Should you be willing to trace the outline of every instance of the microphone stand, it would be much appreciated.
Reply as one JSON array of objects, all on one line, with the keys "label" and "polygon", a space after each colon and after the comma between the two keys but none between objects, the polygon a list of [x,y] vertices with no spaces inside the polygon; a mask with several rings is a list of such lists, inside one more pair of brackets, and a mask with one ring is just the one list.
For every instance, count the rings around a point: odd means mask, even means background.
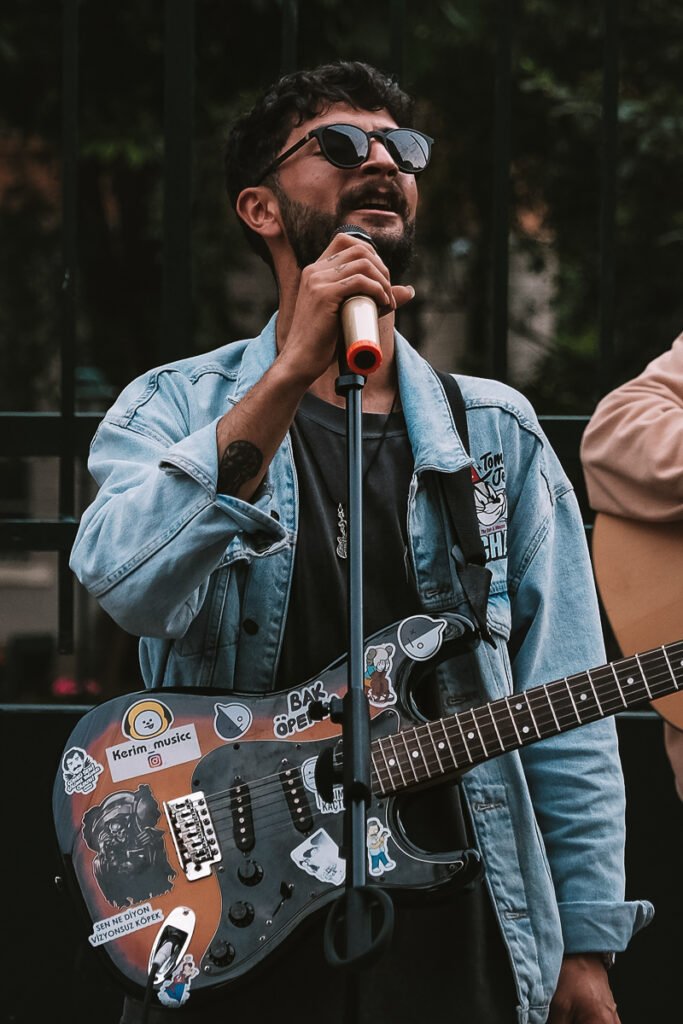
[{"label": "microphone stand", "polygon": [[[364,684],[363,548],[362,393],[367,378],[349,370],[344,347],[340,344],[339,363],[340,373],[335,385],[336,393],[346,398],[347,481],[348,485],[347,536],[348,581],[347,596],[348,620],[348,687],[341,704],[330,711],[332,719],[341,723],[343,747],[344,843],[343,854],[346,860],[345,892],[334,904],[328,917],[325,930],[325,951],[329,963],[346,969],[347,981],[345,1013],[345,1024],[354,1024],[358,1019],[360,988],[359,971],[378,956],[390,939],[393,922],[393,905],[387,893],[374,884],[371,888],[367,882],[367,853],[366,812],[371,799],[370,734],[370,716]],[[343,926],[343,952],[337,949],[335,941],[340,926]],[[380,922],[373,932],[373,912]]]}]

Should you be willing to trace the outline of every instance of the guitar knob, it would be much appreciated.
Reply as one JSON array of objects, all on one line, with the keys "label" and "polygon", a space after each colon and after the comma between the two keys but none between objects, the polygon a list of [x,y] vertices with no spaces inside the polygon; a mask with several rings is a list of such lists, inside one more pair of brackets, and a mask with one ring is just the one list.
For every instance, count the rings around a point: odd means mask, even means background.
[{"label": "guitar knob", "polygon": [[213,964],[219,967],[226,967],[230,965],[234,959],[235,955],[235,949],[231,944],[223,940],[217,939],[211,945],[209,951],[209,958]]},{"label": "guitar knob", "polygon": [[261,865],[257,862],[251,859],[246,859],[238,870],[238,878],[245,886],[253,886],[262,881],[264,871]]},{"label": "guitar knob", "polygon": [[236,901],[229,908],[228,916],[231,923],[237,927],[246,927],[252,923],[254,919],[254,909],[251,904],[245,901]]}]

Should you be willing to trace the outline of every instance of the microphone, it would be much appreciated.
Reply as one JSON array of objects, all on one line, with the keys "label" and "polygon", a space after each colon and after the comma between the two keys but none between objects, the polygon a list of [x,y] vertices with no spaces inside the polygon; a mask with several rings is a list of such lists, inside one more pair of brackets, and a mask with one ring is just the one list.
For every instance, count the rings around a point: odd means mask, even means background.
[{"label": "microphone", "polygon": [[[382,360],[382,353],[379,337],[378,310],[375,301],[369,296],[360,295],[348,298],[341,304],[340,313],[347,365],[352,372],[365,376],[370,375],[380,367]],[[371,236],[361,228],[352,224],[344,224],[335,230],[333,237],[340,233],[344,233],[367,242],[376,248]]]}]

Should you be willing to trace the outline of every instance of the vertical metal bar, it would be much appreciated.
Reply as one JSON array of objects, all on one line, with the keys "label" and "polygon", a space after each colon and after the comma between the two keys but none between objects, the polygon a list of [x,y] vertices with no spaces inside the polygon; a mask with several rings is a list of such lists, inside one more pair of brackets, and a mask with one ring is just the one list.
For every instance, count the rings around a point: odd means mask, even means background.
[{"label": "vertical metal bar", "polygon": [[390,40],[391,51],[390,56],[390,70],[396,77],[399,84],[403,84],[405,68],[405,49],[404,45],[406,20],[406,0],[392,0],[391,5]]},{"label": "vertical metal bar", "polygon": [[[74,479],[75,418],[76,284],[78,229],[77,198],[78,168],[78,0],[64,0],[62,15],[62,241],[63,273],[61,303],[61,438],[59,468],[59,517],[73,517],[75,508]],[[60,551],[58,558],[58,648],[61,653],[71,653],[73,649],[74,604],[73,597],[73,581],[68,565],[68,552]]]},{"label": "vertical metal bar", "polygon": [[299,13],[299,0],[282,0],[282,26],[281,49],[281,74],[288,74],[296,70],[298,66],[298,35]]},{"label": "vertical metal bar", "polygon": [[167,361],[183,357],[192,352],[192,294],[191,227],[193,126],[194,82],[194,0],[166,0],[165,11],[164,148],[164,175],[162,332],[160,346],[160,359]]},{"label": "vertical metal bar", "polygon": [[497,17],[495,77],[495,101],[492,236],[493,240],[492,279],[492,352],[493,376],[505,382],[507,375],[509,240],[511,124],[512,108],[511,98],[512,76],[512,41],[513,27],[512,0],[498,0]]},{"label": "vertical metal bar", "polygon": [[619,0],[603,0],[604,40],[602,95],[601,149],[599,235],[600,255],[599,279],[600,287],[598,376],[601,394],[606,392],[613,384],[616,296],[616,224],[618,124],[619,62]]}]

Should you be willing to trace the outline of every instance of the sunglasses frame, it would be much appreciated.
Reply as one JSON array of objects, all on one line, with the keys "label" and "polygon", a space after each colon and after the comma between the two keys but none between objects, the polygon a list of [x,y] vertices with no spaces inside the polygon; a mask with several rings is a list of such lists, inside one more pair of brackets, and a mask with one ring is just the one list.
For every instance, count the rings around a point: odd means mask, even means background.
[{"label": "sunglasses frame", "polygon": [[[352,125],[342,122],[331,124],[320,126],[310,131],[272,162],[259,178],[257,185],[259,185],[287,159],[312,139],[315,138],[323,155],[330,164],[341,169],[353,169],[360,166],[368,160],[371,148],[371,139],[377,139],[381,141],[402,173],[419,174],[427,167],[431,156],[431,149],[434,139],[416,129],[392,128],[385,131],[380,130],[366,131],[357,125]],[[330,157],[325,148],[323,141],[323,134],[326,130],[336,128],[351,128],[365,135],[367,142],[367,154],[356,163],[348,164],[342,164]],[[427,150],[425,167],[419,170],[411,170],[401,167],[387,144],[388,136],[398,131],[409,131],[427,143]]]}]

